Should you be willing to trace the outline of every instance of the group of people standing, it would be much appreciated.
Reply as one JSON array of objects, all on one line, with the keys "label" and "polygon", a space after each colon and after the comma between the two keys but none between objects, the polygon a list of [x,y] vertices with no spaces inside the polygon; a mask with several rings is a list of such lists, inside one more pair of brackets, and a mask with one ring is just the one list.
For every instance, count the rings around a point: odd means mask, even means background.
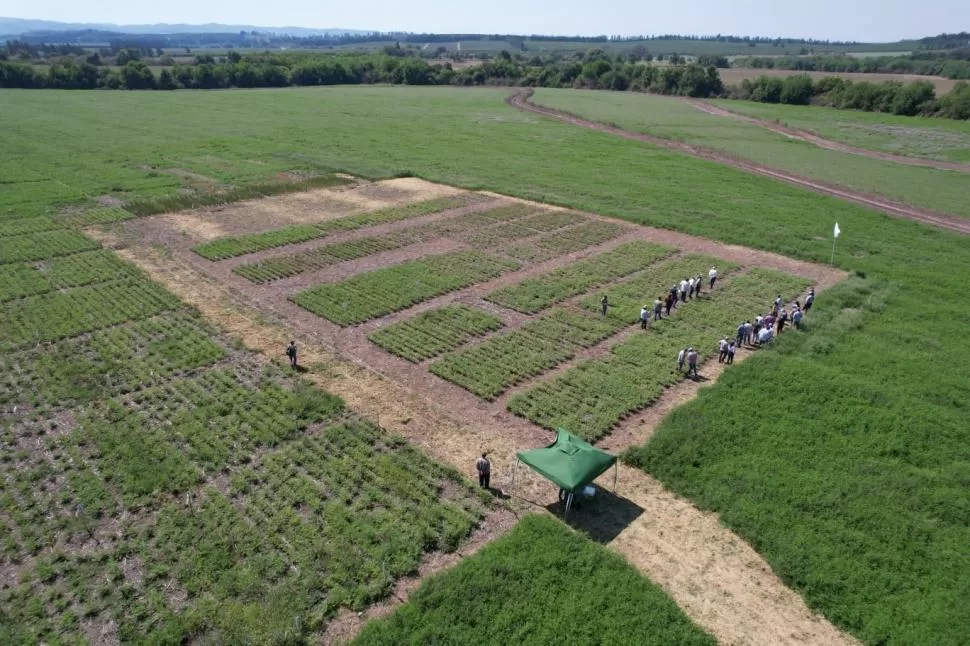
[{"label": "group of people standing", "polygon": [[[695,277],[686,277],[672,287],[666,295],[658,296],[653,303],[652,307],[653,321],[661,320],[665,314],[669,317],[672,308],[676,307],[679,302],[683,302],[700,296],[703,288],[703,277],[699,275]],[[641,329],[647,329],[651,318],[651,310],[645,304],[641,309],[640,315]],[[712,266],[708,273],[708,279],[709,289],[713,290],[717,279],[717,268]]]},{"label": "group of people standing", "polygon": [[[753,323],[748,319],[738,326],[734,339],[722,338],[718,344],[718,363],[733,364],[737,349],[746,343],[753,347],[759,347],[771,343],[775,336],[782,333],[789,320],[796,329],[800,329],[805,315],[813,306],[815,298],[814,288],[811,288],[804,302],[804,307],[799,300],[794,301],[790,312],[783,304],[783,300],[780,293],[776,298],[771,309],[767,314],[756,316]],[[686,362],[688,376],[698,376],[697,364],[698,360],[698,353],[693,347],[689,346],[679,350],[677,357],[678,370],[683,371]]]}]

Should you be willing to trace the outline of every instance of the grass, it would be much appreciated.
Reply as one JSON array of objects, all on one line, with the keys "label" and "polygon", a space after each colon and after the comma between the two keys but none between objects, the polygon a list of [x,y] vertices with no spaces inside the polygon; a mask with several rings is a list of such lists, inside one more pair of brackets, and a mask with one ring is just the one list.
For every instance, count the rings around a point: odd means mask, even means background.
[{"label": "grass", "polygon": [[326,284],[304,290],[291,297],[296,304],[339,325],[345,326],[362,322],[400,310],[437,296],[492,278],[517,268],[517,263],[477,251],[459,251],[425,258],[367,272],[337,283]]},{"label": "grass", "polygon": [[961,197],[970,193],[970,174],[901,165],[820,148],[813,144],[794,140],[756,125],[705,113],[680,100],[644,94],[605,92],[578,92],[566,90],[538,89],[533,101],[538,104],[567,111],[596,121],[615,124],[625,129],[706,147],[817,180],[887,197],[902,202],[948,214],[970,217],[970,204]]},{"label": "grass", "polygon": [[885,152],[945,161],[970,162],[970,124],[959,120],[907,117],[813,106],[796,106],[768,104],[744,101],[716,101],[718,106],[743,114],[815,133],[825,138],[862,148]]},{"label": "grass", "polygon": [[[970,273],[970,252],[964,238],[699,160],[516,111],[503,103],[507,90],[486,89],[357,87],[186,93],[1,91],[5,125],[0,131],[0,222],[59,216],[107,194],[126,199],[176,193],[184,182],[166,169],[185,168],[238,186],[300,167],[322,172],[341,170],[367,177],[414,175],[471,189],[485,189],[680,231],[814,262],[829,262],[833,221],[843,229],[834,263],[854,276],[847,284],[821,294],[809,319],[809,334],[784,336],[771,352],[757,353],[668,419],[655,440],[647,466],[666,486],[719,515],[725,524],[757,547],[778,574],[820,612],[868,643],[959,644],[970,631],[965,609],[970,523],[965,515],[968,449],[965,407],[970,354],[963,340],[968,312],[962,284]],[[72,615],[106,623],[115,616],[124,641],[139,641],[138,625],[152,624],[154,638],[234,641],[223,635],[234,627],[254,640],[303,615],[306,581],[267,594],[268,579],[242,559],[234,569],[242,591],[232,604],[224,596],[185,616],[184,630],[163,631],[173,615],[161,591],[185,589],[168,563],[150,560],[141,597],[90,574],[120,568],[124,551],[33,558],[17,539],[50,514],[38,512],[22,523],[3,518],[12,553],[27,565],[15,601],[0,602],[2,642],[19,643],[53,638],[22,639],[24,632],[51,628],[65,640],[80,634]],[[49,492],[55,509],[75,510],[58,498],[77,490],[96,506],[98,472],[82,469],[18,468],[22,446],[51,431],[70,432],[62,417],[43,415],[43,423],[21,417],[0,419],[5,474],[1,492]],[[537,630],[560,626],[561,614],[534,616]],[[211,542],[210,558],[198,562],[200,572],[226,552]],[[89,591],[80,603],[64,595],[76,587]],[[558,598],[544,589],[541,601]]]},{"label": "grass", "polygon": [[193,251],[206,259],[216,261],[327,236],[338,231],[349,231],[413,218],[474,203],[481,198],[473,195],[437,198],[336,219],[319,224],[304,224],[292,225],[264,232],[239,236],[230,236],[219,238],[195,247]]},{"label": "grass", "polygon": [[484,311],[461,305],[452,305],[428,311],[405,320],[382,328],[370,334],[367,338],[383,349],[396,355],[415,363],[428,359],[457,348],[474,338],[499,329],[504,325],[499,318]]},{"label": "grass", "polygon": [[693,624],[659,588],[637,574],[621,558],[547,516],[528,515],[511,532],[453,568],[424,582],[408,601],[387,618],[368,623],[354,644],[364,645],[508,643],[535,644],[559,643],[564,639],[578,643],[611,643],[713,645],[716,641]]},{"label": "grass", "polygon": [[630,242],[615,249],[550,272],[542,276],[531,278],[495,291],[485,296],[489,301],[528,314],[533,314],[590,289],[641,270],[670,253],[673,248],[648,242]]}]

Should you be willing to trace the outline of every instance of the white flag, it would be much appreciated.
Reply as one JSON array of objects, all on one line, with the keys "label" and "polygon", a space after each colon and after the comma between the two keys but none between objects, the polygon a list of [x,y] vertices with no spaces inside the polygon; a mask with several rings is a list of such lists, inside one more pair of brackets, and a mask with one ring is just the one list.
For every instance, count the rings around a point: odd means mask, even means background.
[{"label": "white flag", "polygon": [[836,221],[834,228],[834,237],[837,238],[839,237],[841,231],[840,230],[838,223]]}]

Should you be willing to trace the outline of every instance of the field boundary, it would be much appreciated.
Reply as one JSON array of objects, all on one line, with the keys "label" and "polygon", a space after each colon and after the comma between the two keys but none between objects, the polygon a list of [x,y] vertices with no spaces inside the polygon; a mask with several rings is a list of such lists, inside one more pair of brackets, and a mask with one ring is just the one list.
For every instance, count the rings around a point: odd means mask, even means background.
[{"label": "field boundary", "polygon": [[855,191],[841,186],[833,185],[758,164],[706,148],[661,138],[656,136],[624,130],[618,127],[590,120],[559,110],[537,105],[528,100],[535,93],[531,87],[511,95],[505,101],[512,107],[558,120],[573,125],[657,146],[781,181],[881,212],[892,217],[907,219],[970,236],[970,220],[914,207],[878,196]]},{"label": "field boundary", "polygon": [[860,148],[821,137],[811,131],[784,126],[774,122],[742,114],[721,106],[717,106],[706,100],[685,98],[684,101],[696,109],[711,115],[732,119],[756,125],[790,138],[810,143],[825,149],[899,164],[970,173],[970,165],[956,162],[949,162],[899,155]]}]

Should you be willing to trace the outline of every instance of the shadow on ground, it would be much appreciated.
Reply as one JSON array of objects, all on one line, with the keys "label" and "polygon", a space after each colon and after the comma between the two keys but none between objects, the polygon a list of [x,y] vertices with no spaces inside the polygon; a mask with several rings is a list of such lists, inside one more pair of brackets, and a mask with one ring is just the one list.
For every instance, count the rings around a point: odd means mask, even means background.
[{"label": "shadow on ground", "polygon": [[[569,515],[565,522],[572,527],[585,533],[593,540],[602,543],[609,543],[643,513],[644,509],[631,501],[610,491],[597,488],[595,496],[588,498],[577,496],[570,510]],[[547,510],[562,519],[565,504],[558,502],[545,506]]]}]

